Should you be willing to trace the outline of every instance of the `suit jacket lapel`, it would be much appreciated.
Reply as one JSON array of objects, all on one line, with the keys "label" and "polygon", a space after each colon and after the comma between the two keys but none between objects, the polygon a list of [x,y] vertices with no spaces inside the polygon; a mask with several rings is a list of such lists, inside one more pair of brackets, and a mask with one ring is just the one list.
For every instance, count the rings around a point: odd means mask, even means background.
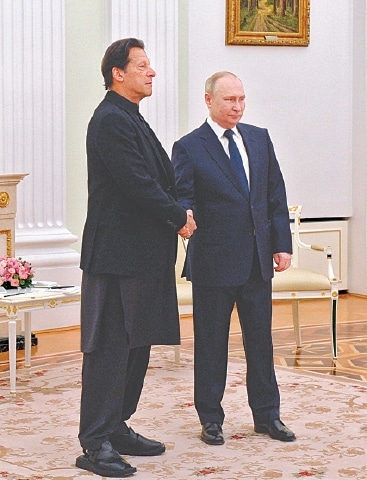
[{"label": "suit jacket lapel", "polygon": [[213,160],[218,166],[222,171],[226,177],[228,177],[235,187],[245,198],[249,199],[248,192],[245,191],[230,164],[229,159],[223,147],[218,138],[209,125],[205,122],[201,127],[202,131],[202,135],[201,136],[205,144],[207,150]]},{"label": "suit jacket lapel", "polygon": [[257,188],[257,181],[260,177],[261,173],[261,165],[258,158],[258,152],[257,143],[252,134],[248,130],[244,124],[238,124],[237,127],[242,137],[246,150],[248,158],[249,163],[250,179],[250,195],[253,199]]},{"label": "suit jacket lapel", "polygon": [[134,122],[142,132],[147,141],[150,145],[154,154],[154,156],[157,161],[156,166],[167,179],[168,185],[173,185],[174,183],[173,168],[168,156],[159,142],[155,134],[152,130],[149,125],[139,113],[139,117],[131,116]]}]

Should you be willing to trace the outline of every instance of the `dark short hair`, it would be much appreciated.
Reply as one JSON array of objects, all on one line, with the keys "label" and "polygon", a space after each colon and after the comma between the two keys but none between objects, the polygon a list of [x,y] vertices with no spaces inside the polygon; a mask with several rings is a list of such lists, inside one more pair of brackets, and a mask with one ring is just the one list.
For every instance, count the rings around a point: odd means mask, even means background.
[{"label": "dark short hair", "polygon": [[124,70],[129,62],[129,53],[131,48],[140,48],[144,50],[144,41],[134,38],[127,38],[118,40],[112,43],[107,49],[102,60],[101,67],[102,74],[104,78],[104,85],[106,90],[109,89],[112,84],[112,71],[113,67],[117,67]]}]

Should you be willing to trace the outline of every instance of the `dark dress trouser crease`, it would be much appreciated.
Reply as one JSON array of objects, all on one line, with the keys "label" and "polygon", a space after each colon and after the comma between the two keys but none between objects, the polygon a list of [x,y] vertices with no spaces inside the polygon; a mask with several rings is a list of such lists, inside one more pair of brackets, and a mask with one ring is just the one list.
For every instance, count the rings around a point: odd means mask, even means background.
[{"label": "dark dress trouser crease", "polygon": [[[90,450],[99,449],[101,445],[112,433],[125,432],[126,427],[124,423],[136,410],[143,386],[145,376],[149,361],[150,351],[151,346],[146,346],[130,349],[128,336],[125,328],[123,307],[121,299],[119,282],[110,282],[108,288],[108,295],[103,307],[103,319],[98,336],[98,344],[95,350],[84,354],[82,378],[83,385],[81,401],[80,430],[79,437],[82,447]],[[88,275],[88,281],[100,281],[100,276]],[[84,301],[89,302],[86,294]]]},{"label": "dark dress trouser crease", "polygon": [[250,277],[245,285],[230,287],[220,286],[216,287],[196,285],[193,281],[194,315],[195,343],[195,404],[201,423],[218,423],[223,424],[224,414],[221,404],[226,384],[228,351],[228,342],[230,319],[234,304],[236,304],[242,331],[243,342],[246,355],[247,371],[246,381],[247,385],[248,401],[254,418],[257,422],[268,421],[279,417],[279,410],[280,398],[274,369],[271,327],[272,306],[271,301],[271,281],[263,281],[261,274],[257,254],[255,253]]}]

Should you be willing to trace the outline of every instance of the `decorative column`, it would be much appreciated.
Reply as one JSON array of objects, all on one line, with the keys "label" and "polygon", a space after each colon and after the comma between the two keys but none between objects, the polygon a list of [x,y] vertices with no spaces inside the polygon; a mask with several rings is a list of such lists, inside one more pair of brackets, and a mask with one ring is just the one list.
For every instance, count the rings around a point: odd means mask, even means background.
[{"label": "decorative column", "polygon": [[16,222],[15,254],[29,260],[36,271],[35,280],[49,279],[70,284],[80,283],[79,254],[69,246],[78,239],[68,231],[65,225],[66,211],[65,192],[65,110],[64,105],[65,85],[64,36],[64,0],[1,0],[0,5],[0,23],[2,30],[0,41],[0,61],[2,73],[0,80],[0,173],[24,172],[29,174],[18,188],[18,208]]},{"label": "decorative column", "polygon": [[121,38],[132,37],[138,38],[144,41],[147,54],[151,62],[151,66],[157,74],[153,81],[153,95],[148,99],[143,100],[140,105],[140,110],[155,132],[170,156],[173,142],[177,140],[178,132],[178,0],[124,0],[110,0],[107,13],[109,20],[107,27],[107,42],[110,43]]}]

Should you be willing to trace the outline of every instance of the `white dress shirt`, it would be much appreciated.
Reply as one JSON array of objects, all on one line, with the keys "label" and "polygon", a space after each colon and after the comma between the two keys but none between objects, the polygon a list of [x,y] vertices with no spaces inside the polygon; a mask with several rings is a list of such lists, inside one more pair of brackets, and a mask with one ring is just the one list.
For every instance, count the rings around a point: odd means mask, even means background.
[{"label": "white dress shirt", "polygon": [[[233,138],[237,146],[241,156],[244,168],[246,174],[249,187],[250,189],[250,178],[249,163],[247,153],[241,136],[236,126],[232,130],[234,133]],[[229,158],[230,157],[229,150],[229,141],[223,134],[227,129],[220,126],[209,117],[208,116],[207,122],[214,132],[218,138],[224,149]]]}]

